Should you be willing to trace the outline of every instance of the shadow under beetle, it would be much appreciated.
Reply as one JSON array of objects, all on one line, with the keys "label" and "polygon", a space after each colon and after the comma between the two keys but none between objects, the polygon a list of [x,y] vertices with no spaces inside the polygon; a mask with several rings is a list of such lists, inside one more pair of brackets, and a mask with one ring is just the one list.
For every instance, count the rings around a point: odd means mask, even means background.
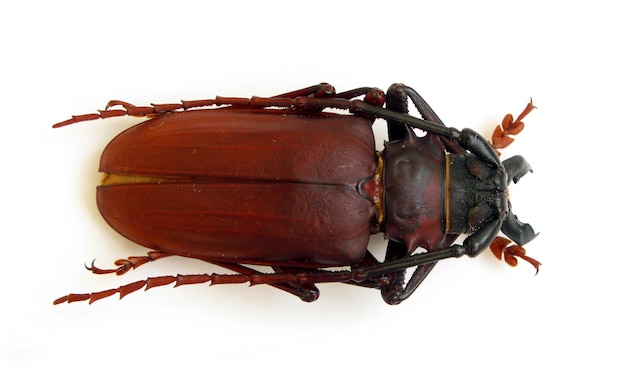
[{"label": "shadow under beetle", "polygon": [[[118,260],[114,269],[88,268],[95,274],[122,274],[145,263],[173,255],[194,258],[232,270],[235,274],[202,274],[152,277],[114,289],[87,294],[71,294],[57,299],[54,304],[87,300],[91,302],[119,293],[121,297],[140,289],[165,285],[246,283],[271,285],[309,302],[318,299],[317,283],[339,282],[379,289],[385,302],[396,305],[410,296],[441,259],[466,255],[473,257],[491,245],[493,253],[515,266],[519,257],[538,267],[539,263],[526,255],[521,246],[537,236],[530,225],[520,222],[512,212],[506,188],[532,169],[520,155],[501,162],[496,149],[508,146],[523,127],[522,119],[534,108],[531,101],[516,120],[509,114],[495,131],[491,143],[471,129],[447,128],[417,92],[402,84],[393,84],[387,91],[366,87],[337,94],[331,84],[322,84],[268,98],[218,98],[139,107],[120,101],[111,101],[102,112],[76,116],[53,127],[89,120],[128,115],[151,118],[122,132],[108,144],[101,157],[100,170],[105,175],[97,191],[97,203],[102,216],[121,235],[152,250],[147,255]],[[371,234],[383,231],[389,243],[382,263],[366,249]],[[382,152],[376,152],[371,123],[378,117],[387,121],[389,139]],[[423,119],[408,115],[409,100],[414,104]],[[261,273],[250,266],[269,265],[274,273]],[[427,132],[422,138],[415,135],[414,127]],[[346,110],[349,114],[329,113],[326,109]],[[468,235],[459,245],[454,243],[460,234]],[[406,269],[417,267],[406,282]],[[500,230],[512,240],[498,236]]]}]

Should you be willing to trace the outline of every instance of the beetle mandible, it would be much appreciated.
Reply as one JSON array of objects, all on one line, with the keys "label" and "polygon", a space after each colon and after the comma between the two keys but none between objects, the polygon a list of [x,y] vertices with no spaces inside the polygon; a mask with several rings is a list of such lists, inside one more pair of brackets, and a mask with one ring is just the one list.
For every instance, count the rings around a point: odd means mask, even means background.
[{"label": "beetle mandible", "polygon": [[[232,270],[234,274],[201,274],[154,277],[109,290],[85,294],[71,294],[57,299],[54,303],[98,300],[117,293],[122,297],[134,291],[163,285],[248,283],[270,285],[310,302],[319,297],[318,283],[339,282],[379,289],[385,302],[396,305],[410,296],[440,260],[467,255],[473,257],[488,247],[513,266],[520,257],[538,268],[539,263],[526,255],[522,246],[537,236],[531,226],[518,220],[512,212],[506,189],[532,169],[520,155],[501,162],[496,148],[506,148],[523,127],[522,119],[534,108],[531,101],[516,120],[509,113],[492,136],[492,144],[472,129],[459,130],[445,126],[433,110],[415,90],[400,83],[391,85],[386,94],[378,88],[365,87],[339,93],[327,82],[318,85],[270,97],[208,99],[140,107],[121,101],[110,101],[106,109],[94,114],[74,116],[54,128],[83,121],[127,115],[150,118],[117,135],[103,151],[99,169],[105,175],[97,191],[97,205],[105,220],[123,236],[152,250],[146,255],[117,260],[115,269],[100,269],[93,264],[88,269],[97,274],[115,273],[119,275],[152,261],[175,255],[201,260]],[[367,248],[371,233],[383,232],[388,240],[385,258],[379,262]],[[388,139],[382,152],[376,152],[371,123],[377,118],[387,121]],[[409,101],[416,107],[422,118],[408,115]],[[271,266],[273,273],[263,273],[249,266]],[[406,269],[417,267],[406,282]],[[345,110],[347,114],[331,113],[327,109]],[[461,234],[468,235],[461,243],[454,243]],[[414,129],[426,131],[425,136],[416,136]],[[509,239],[497,236],[502,231]]]}]

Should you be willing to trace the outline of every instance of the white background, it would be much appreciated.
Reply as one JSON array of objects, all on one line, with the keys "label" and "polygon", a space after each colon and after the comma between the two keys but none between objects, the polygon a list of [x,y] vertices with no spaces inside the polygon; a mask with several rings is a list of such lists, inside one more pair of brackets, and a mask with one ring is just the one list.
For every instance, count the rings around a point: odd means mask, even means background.
[{"label": "white background", "polygon": [[[365,1],[251,1],[195,2],[91,1],[13,1],[4,5],[0,17],[1,195],[0,204],[1,285],[0,290],[0,384],[30,384],[40,381],[70,384],[183,383],[365,383],[486,384],[569,383],[623,384],[626,340],[624,306],[626,257],[623,246],[624,198],[621,185],[624,138],[625,72],[623,14],[614,2],[486,1],[371,2]],[[53,131],[51,123],[101,108],[111,98],[142,104],[226,96],[272,95],[321,82],[332,82],[339,91],[365,85],[386,88],[393,82],[403,82],[418,89],[448,125],[473,128],[488,135],[506,112],[519,113],[531,97],[539,108],[526,118],[527,128],[504,155],[524,154],[535,170],[511,190],[515,212],[542,234],[526,247],[528,254],[544,263],[537,277],[528,264],[513,269],[489,255],[442,262],[414,296],[399,306],[387,306],[376,292],[338,284],[321,285],[322,297],[311,305],[269,287],[226,286],[166,287],[97,302],[52,306],[52,300],[67,293],[98,291],[156,275],[215,271],[211,265],[174,258],[147,266],[121,277],[90,275],[82,266],[95,258],[105,267],[121,256],[141,255],[146,251],[120,237],[100,219],[94,200],[99,152],[112,137],[137,120],[126,118],[91,122]]]}]

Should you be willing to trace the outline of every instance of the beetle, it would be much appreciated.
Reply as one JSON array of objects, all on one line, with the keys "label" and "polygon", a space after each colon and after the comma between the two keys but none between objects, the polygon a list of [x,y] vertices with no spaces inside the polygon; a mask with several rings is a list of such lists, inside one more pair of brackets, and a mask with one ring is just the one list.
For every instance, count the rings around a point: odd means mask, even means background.
[{"label": "beetle", "polygon": [[[109,290],[85,294],[68,294],[53,302],[95,301],[119,292],[120,298],[136,290],[164,285],[249,283],[270,285],[310,302],[319,298],[318,283],[338,282],[378,289],[386,303],[397,304],[410,297],[440,259],[465,256],[474,257],[490,246],[496,255],[515,266],[518,257],[539,266],[521,247],[537,235],[531,226],[516,219],[506,192],[510,183],[516,182],[532,169],[520,155],[500,162],[497,149],[508,146],[523,127],[522,119],[533,109],[532,100],[515,120],[509,113],[492,136],[492,144],[470,128],[460,130],[445,126],[425,100],[412,88],[396,82],[385,92],[377,88],[365,87],[339,93],[328,83],[321,84],[271,97],[207,99],[141,107],[114,99],[98,113],[75,116],[52,127],[124,115],[150,118],[120,133],[104,149],[99,166],[104,179],[97,189],[97,205],[103,217],[119,234],[151,250],[145,255],[117,260],[113,269],[100,269],[93,262],[88,269],[97,274],[121,274],[152,261],[176,255],[205,261],[231,270],[234,274],[200,274],[153,277]],[[383,232],[388,242],[384,259],[380,262],[367,248],[371,234]],[[376,152],[372,124],[378,118],[387,122],[388,139],[382,152]],[[416,107],[422,118],[409,115],[409,101]],[[272,273],[259,271],[255,266],[270,266]],[[406,282],[406,270],[416,267]],[[460,235],[467,235],[462,242],[455,242]],[[415,128],[426,134],[417,136]]]}]

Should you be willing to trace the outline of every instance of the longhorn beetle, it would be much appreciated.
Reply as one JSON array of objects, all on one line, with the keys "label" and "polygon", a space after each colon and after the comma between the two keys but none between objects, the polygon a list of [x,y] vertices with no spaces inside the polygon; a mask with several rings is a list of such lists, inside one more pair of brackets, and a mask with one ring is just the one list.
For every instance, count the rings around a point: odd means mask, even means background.
[{"label": "longhorn beetle", "polygon": [[[508,186],[532,170],[520,155],[501,162],[496,148],[505,148],[523,128],[522,119],[533,109],[532,100],[515,120],[509,113],[495,131],[491,143],[470,128],[459,130],[445,126],[433,110],[415,90],[402,84],[393,84],[385,94],[381,89],[365,87],[339,93],[327,82],[318,85],[270,97],[208,99],[140,107],[121,101],[112,101],[99,113],[75,116],[53,126],[58,127],[89,120],[128,115],[149,118],[116,136],[104,150],[99,167],[104,177],[97,189],[97,204],[105,220],[123,236],[152,250],[145,255],[116,260],[114,269],[100,269],[93,264],[88,269],[97,274],[115,273],[119,275],[149,262],[175,255],[197,259],[232,270],[234,274],[200,274],[152,277],[114,289],[86,294],[71,294],[57,299],[54,304],[87,300],[91,303],[119,292],[120,298],[139,289],[165,285],[250,283],[270,285],[310,302],[319,297],[318,283],[339,282],[379,289],[385,302],[396,305],[411,295],[441,259],[467,255],[473,257],[488,247],[513,266],[520,257],[538,269],[539,263],[526,255],[522,246],[536,236],[534,229],[513,215],[507,193]],[[379,262],[367,249],[370,235],[382,231],[388,240],[385,259]],[[386,119],[389,138],[381,152],[376,152],[371,123],[376,119]],[[422,118],[408,115],[409,101],[414,104]],[[270,266],[273,273],[264,273],[252,268],[256,265]],[[406,282],[406,269],[417,267]],[[426,131],[425,136],[417,136],[414,129]],[[454,242],[462,234],[468,235],[462,242]],[[332,113],[328,109],[344,110],[345,114]],[[501,232],[512,240],[497,236]]]}]

